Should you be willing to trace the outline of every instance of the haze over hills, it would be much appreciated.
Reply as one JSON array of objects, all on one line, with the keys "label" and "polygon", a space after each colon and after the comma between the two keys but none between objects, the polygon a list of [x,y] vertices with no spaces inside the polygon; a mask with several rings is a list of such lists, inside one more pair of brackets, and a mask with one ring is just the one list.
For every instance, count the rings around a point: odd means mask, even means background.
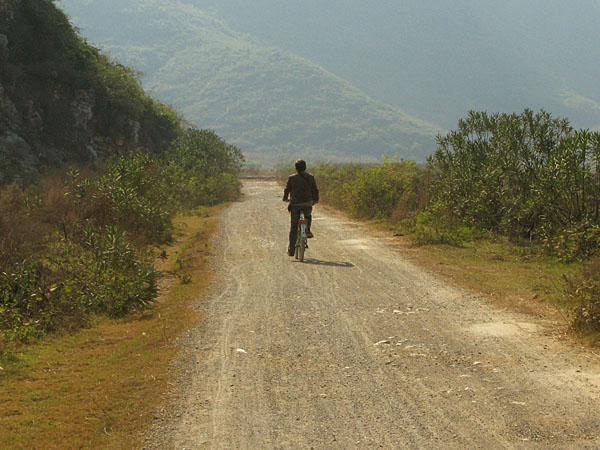
[{"label": "haze over hills", "polygon": [[600,2],[596,0],[569,2],[562,0],[451,0],[374,0],[370,2],[355,0],[255,0],[251,2],[232,0],[191,0],[197,5],[223,19],[234,29],[248,33],[267,45],[276,45],[308,58],[347,80],[372,97],[402,108],[410,113],[450,129],[470,109],[510,112],[530,108],[544,108],[558,115],[569,117],[578,128],[600,125],[600,33]]},{"label": "haze over hills", "polygon": [[300,149],[303,155],[324,160],[380,160],[382,155],[398,155],[404,158],[422,160],[435,148],[434,136],[441,129],[403,113],[400,109],[373,100],[344,80],[305,59],[275,47],[260,47],[251,37],[234,31],[221,21],[186,3],[154,0],[93,1],[62,2],[84,34],[107,49],[119,60],[145,72],[144,83],[153,95],[172,104],[183,112],[188,119],[201,127],[214,129],[228,141],[240,147],[249,159],[267,162],[294,157]]},{"label": "haze over hills", "polygon": [[304,149],[312,155],[349,159],[378,159],[384,153],[422,160],[435,148],[433,135],[442,128],[449,129],[471,109],[508,112],[542,108],[571,120],[575,127],[600,127],[600,64],[600,34],[596,25],[600,16],[599,0],[582,0],[573,5],[562,0],[503,0],[458,0],[451,2],[420,0],[363,2],[356,0],[255,0],[247,3],[234,0],[189,0],[159,2],[155,0],[63,0],[63,5],[85,36],[109,49],[114,56],[146,73],[144,84],[158,97],[173,104],[201,127],[211,127],[247,152],[263,159]]}]

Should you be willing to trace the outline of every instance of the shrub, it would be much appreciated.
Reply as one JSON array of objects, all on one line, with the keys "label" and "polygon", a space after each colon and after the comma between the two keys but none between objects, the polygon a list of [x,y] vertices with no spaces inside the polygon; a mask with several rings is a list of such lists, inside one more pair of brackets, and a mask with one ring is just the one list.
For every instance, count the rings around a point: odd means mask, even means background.
[{"label": "shrub", "polygon": [[581,331],[590,331],[600,332],[600,259],[587,264],[578,278],[566,278],[566,293],[571,302],[573,317],[571,325],[574,330]]},{"label": "shrub", "polygon": [[236,198],[240,192],[240,185],[237,177],[241,169],[243,158],[241,151],[234,146],[228,144],[211,130],[199,130],[195,128],[189,128],[175,142],[171,148],[163,157],[172,196],[172,201],[184,208],[192,208],[198,205],[212,205]]},{"label": "shrub", "polygon": [[315,167],[314,173],[317,178],[323,201],[349,212],[355,216],[364,218],[391,219],[400,220],[412,217],[421,206],[426,203],[427,190],[423,182],[426,177],[424,169],[420,168],[413,162],[384,159],[383,164],[371,166],[363,166],[355,164],[339,165],[319,165]]},{"label": "shrub", "polygon": [[212,132],[191,129],[181,133],[182,137],[170,151],[159,157],[137,152],[110,158],[101,176],[86,176],[74,169],[44,179],[24,191],[15,185],[0,189],[0,331],[5,340],[27,340],[61,328],[74,328],[84,325],[90,314],[101,314],[118,317],[147,307],[157,295],[156,276],[148,248],[171,241],[173,232],[172,217],[178,211],[184,209],[196,210],[203,205],[209,205],[235,198],[239,193],[237,174],[243,159],[238,149],[227,144]]},{"label": "shrub", "polygon": [[598,253],[600,246],[600,225],[585,223],[574,224],[560,231],[553,234],[546,235],[543,242],[544,246],[548,252],[555,255],[563,262],[571,262],[586,259]]},{"label": "shrub", "polygon": [[52,283],[46,267],[39,263],[37,264],[16,264],[9,270],[0,272],[0,331],[5,339],[27,341],[32,338],[40,336],[53,327],[56,316],[62,313],[72,313],[72,311],[63,311],[64,307],[72,308],[62,301],[56,285]]},{"label": "shrub", "polygon": [[567,120],[553,118],[549,113],[526,110],[521,114],[492,114],[471,111],[467,119],[459,121],[458,129],[438,138],[439,148],[429,162],[433,175],[432,193],[435,201],[443,201],[459,219],[480,229],[505,235],[514,238],[546,243],[546,248],[556,254],[570,258],[587,257],[596,240],[594,226],[600,225],[600,133],[573,130]]},{"label": "shrub", "polygon": [[416,241],[421,244],[446,244],[456,246],[461,246],[466,242],[472,240],[474,236],[474,230],[462,224],[446,211],[444,204],[435,203],[430,210],[421,212],[417,215],[413,231]]},{"label": "shrub", "polygon": [[122,316],[134,310],[145,309],[157,295],[156,274],[148,255],[141,254],[133,248],[126,233],[115,226],[108,226],[100,230],[85,228],[82,233],[81,246],[65,245],[60,248],[60,253],[51,261],[62,282],[64,291],[73,295],[74,299],[85,311],[102,313],[115,317]]}]

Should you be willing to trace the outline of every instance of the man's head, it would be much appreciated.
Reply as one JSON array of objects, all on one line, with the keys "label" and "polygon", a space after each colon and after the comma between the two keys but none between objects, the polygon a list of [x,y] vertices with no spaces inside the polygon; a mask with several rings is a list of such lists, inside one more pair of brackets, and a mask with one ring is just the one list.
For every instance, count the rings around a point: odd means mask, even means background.
[{"label": "man's head", "polygon": [[306,162],[303,160],[300,159],[296,161],[295,166],[296,170],[299,172],[304,172],[306,169]]}]

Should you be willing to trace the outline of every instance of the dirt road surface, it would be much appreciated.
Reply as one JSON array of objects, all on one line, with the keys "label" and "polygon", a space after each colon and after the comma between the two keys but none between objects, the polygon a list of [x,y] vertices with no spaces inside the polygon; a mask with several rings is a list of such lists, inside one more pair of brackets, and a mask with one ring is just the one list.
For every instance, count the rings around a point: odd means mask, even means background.
[{"label": "dirt road surface", "polygon": [[146,439],[146,448],[209,449],[408,449],[600,448],[600,359],[591,352],[581,351],[549,335],[545,320],[498,310],[475,295],[449,286],[407,261],[389,238],[362,225],[316,208],[313,228],[316,238],[310,241],[306,263],[298,263],[286,255],[286,236],[289,217],[281,199],[282,189],[273,182],[247,181],[244,198],[224,213],[220,241],[214,249],[215,282],[208,297],[198,299],[198,306],[206,319],[183,339],[184,355],[178,364],[179,381],[173,391],[171,405],[158,413]]}]

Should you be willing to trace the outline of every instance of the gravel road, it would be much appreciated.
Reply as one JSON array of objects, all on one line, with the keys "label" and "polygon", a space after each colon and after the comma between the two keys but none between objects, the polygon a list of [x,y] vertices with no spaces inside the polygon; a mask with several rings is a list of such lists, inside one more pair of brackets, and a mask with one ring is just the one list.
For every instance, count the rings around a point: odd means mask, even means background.
[{"label": "gravel road", "polygon": [[476,295],[451,287],[406,260],[390,238],[338,215],[315,208],[313,228],[316,238],[310,241],[305,263],[294,262],[285,252],[289,217],[281,199],[282,189],[272,181],[246,181],[243,199],[224,212],[219,240],[214,249],[215,281],[208,295],[196,303],[206,319],[180,340],[184,353],[176,369],[179,381],[171,394],[170,406],[158,412],[152,429],[147,434],[145,448],[210,449],[403,449],[600,448],[600,358],[551,336],[544,319],[497,310]]}]

